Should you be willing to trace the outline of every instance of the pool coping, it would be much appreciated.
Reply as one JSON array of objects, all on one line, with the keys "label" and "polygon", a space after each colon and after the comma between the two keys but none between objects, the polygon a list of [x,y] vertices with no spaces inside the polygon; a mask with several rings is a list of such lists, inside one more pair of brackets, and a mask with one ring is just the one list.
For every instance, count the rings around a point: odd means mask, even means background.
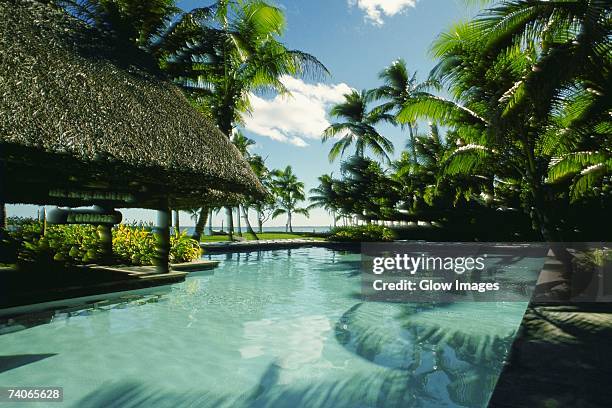
[{"label": "pool coping", "polygon": [[22,292],[12,296],[10,300],[0,306],[0,316],[11,315],[20,308],[49,303],[67,301],[73,299],[95,296],[102,296],[107,297],[111,294],[165,286],[184,281],[186,276],[191,272],[211,270],[217,267],[220,261],[200,259],[196,261],[169,265],[172,270],[168,273],[157,273],[154,266],[119,266],[88,265],[77,267],[85,272],[94,271],[112,272],[125,276],[114,280],[89,284],[60,287],[28,292]]}]

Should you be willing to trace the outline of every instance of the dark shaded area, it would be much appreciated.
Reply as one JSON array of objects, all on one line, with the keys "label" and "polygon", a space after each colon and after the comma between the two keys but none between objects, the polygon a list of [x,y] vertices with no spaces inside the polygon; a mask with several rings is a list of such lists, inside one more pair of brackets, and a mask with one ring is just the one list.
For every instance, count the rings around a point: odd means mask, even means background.
[{"label": "dark shaded area", "polygon": [[57,354],[26,354],[24,355],[20,355],[0,356],[0,373],[7,371],[29,364],[51,357],[55,356]]},{"label": "dark shaded area", "polygon": [[572,306],[553,306],[531,307],[527,310],[512,348],[509,364],[503,370],[490,402],[489,407],[609,407],[612,400],[612,323],[612,304],[584,304]]},{"label": "dark shaded area", "polygon": [[[184,274],[180,273],[174,274],[157,275],[154,267],[135,267],[133,273],[120,272],[108,268],[85,266],[49,266],[31,265],[30,268],[21,269],[7,268],[0,268],[0,308],[4,308],[93,295],[123,291],[133,290],[174,283],[184,280]],[[148,279],[147,275],[156,275],[155,278]]]}]

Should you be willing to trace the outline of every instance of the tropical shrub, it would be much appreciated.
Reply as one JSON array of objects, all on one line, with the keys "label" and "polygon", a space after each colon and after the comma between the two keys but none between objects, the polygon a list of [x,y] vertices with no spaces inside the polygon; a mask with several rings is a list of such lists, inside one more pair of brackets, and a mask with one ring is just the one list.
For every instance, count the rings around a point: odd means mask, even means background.
[{"label": "tropical shrub", "polygon": [[153,265],[156,244],[154,235],[144,227],[137,227],[120,224],[113,231],[113,252],[119,263],[139,265]]},{"label": "tropical shrub", "polygon": [[11,234],[12,238],[19,242],[18,255],[18,260],[29,262],[64,262],[76,264],[96,262],[102,254],[102,248],[100,240],[100,232],[97,227],[89,225],[48,225],[43,236],[43,223],[39,221],[22,222]]},{"label": "tropical shrub", "polygon": [[[13,251],[14,257],[4,253],[3,258],[7,260],[25,262],[79,264],[95,263],[101,260],[103,249],[101,241],[101,227],[89,225],[48,225],[43,236],[43,223],[35,220],[30,220],[11,225],[11,229],[7,236],[2,238],[3,248]],[[148,226],[132,226],[121,224],[112,230],[113,253],[114,261],[119,264],[138,265],[153,265],[156,243],[154,235]],[[178,263],[191,261],[200,258],[201,252],[198,242],[186,236],[186,232],[171,236],[170,261]]]},{"label": "tropical shrub", "polygon": [[171,237],[170,241],[171,245],[170,254],[170,262],[176,263],[189,262],[197,259],[202,255],[202,251],[198,241],[187,236],[187,231],[185,230],[181,232],[176,231]]},{"label": "tropical shrub", "polygon": [[331,230],[331,234],[327,239],[331,241],[354,242],[364,242],[387,241],[391,241],[395,239],[395,234],[391,229],[378,225],[365,225],[363,226],[358,226],[336,227]]}]

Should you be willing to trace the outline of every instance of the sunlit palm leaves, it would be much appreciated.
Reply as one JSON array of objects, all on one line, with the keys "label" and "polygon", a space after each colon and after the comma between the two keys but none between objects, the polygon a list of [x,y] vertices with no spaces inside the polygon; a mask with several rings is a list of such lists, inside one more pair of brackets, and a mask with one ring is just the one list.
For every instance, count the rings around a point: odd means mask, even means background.
[{"label": "sunlit palm leaves", "polygon": [[367,148],[376,156],[389,161],[389,155],[395,150],[390,140],[380,134],[373,126],[384,121],[394,123],[394,116],[376,109],[368,112],[367,105],[371,98],[371,94],[366,91],[358,92],[354,90],[350,93],[344,95],[345,101],[333,106],[329,115],[344,121],[333,123],[324,131],[322,140],[325,142],[333,138],[340,138],[333,144],[329,154],[329,160],[333,161],[344,154],[354,144],[356,156],[364,157]]},{"label": "sunlit palm leaves", "polygon": [[[421,84],[417,80],[416,73],[410,74],[403,59],[398,59],[389,66],[379,73],[379,79],[383,80],[383,85],[371,91],[372,97],[378,100],[383,100],[383,104],[375,108],[381,112],[389,112],[396,116],[400,113],[404,105],[413,98],[423,93],[430,88],[437,86],[436,81],[427,81]],[[415,145],[416,127],[416,122],[409,120],[401,122],[402,129],[407,126],[409,134],[408,147],[410,147],[413,161],[416,162],[416,149]]]},{"label": "sunlit palm leaves", "polygon": [[285,28],[285,20],[282,10],[263,1],[252,0],[248,1],[222,1],[209,8],[198,9],[185,15],[174,27],[176,35],[180,38],[183,30],[189,33],[188,41],[182,45],[168,49],[165,67],[196,97],[205,98],[219,127],[228,136],[235,124],[241,121],[242,114],[250,110],[249,94],[253,92],[288,92],[281,80],[284,75],[320,77],[327,73],[325,67],[312,55],[300,51],[287,49],[279,40]]},{"label": "sunlit palm leaves", "polygon": [[311,203],[308,207],[308,209],[318,208],[322,208],[331,213],[335,223],[336,215],[340,208],[338,197],[339,198],[338,194],[334,187],[335,182],[331,174],[323,174],[322,176],[318,177],[319,185],[309,191],[310,194],[308,199]]},{"label": "sunlit palm leaves", "polygon": [[289,232],[293,232],[292,227],[292,218],[294,214],[300,214],[308,216],[308,209],[298,206],[298,204],[306,199],[304,191],[304,183],[298,180],[297,176],[294,174],[291,166],[287,166],[284,170],[273,170],[271,184],[274,193],[277,198],[277,207],[272,214],[272,219],[284,214],[288,215],[286,227]]},{"label": "sunlit palm leaves", "polygon": [[249,148],[255,145],[255,141],[246,137],[241,131],[235,131],[232,138],[232,142],[240,152],[242,156],[246,158],[250,157],[250,153]]}]

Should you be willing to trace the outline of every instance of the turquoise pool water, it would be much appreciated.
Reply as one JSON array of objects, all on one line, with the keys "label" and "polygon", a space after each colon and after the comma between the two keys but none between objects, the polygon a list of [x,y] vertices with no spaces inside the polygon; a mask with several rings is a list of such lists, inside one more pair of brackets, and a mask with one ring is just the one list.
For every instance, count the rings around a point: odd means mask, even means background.
[{"label": "turquoise pool water", "polygon": [[[425,407],[486,406],[526,306],[522,303],[460,303],[434,306],[361,302],[360,296],[359,254],[338,252],[320,248],[299,249],[213,256],[223,262],[215,271],[192,274],[185,282],[171,286],[161,293],[57,311],[45,319],[21,319],[1,328],[6,334],[0,335],[0,386],[64,386],[64,402],[47,406],[102,407],[174,407],[178,406],[211,407],[370,407],[421,406]],[[514,269],[530,269],[530,259],[514,264]]]}]

